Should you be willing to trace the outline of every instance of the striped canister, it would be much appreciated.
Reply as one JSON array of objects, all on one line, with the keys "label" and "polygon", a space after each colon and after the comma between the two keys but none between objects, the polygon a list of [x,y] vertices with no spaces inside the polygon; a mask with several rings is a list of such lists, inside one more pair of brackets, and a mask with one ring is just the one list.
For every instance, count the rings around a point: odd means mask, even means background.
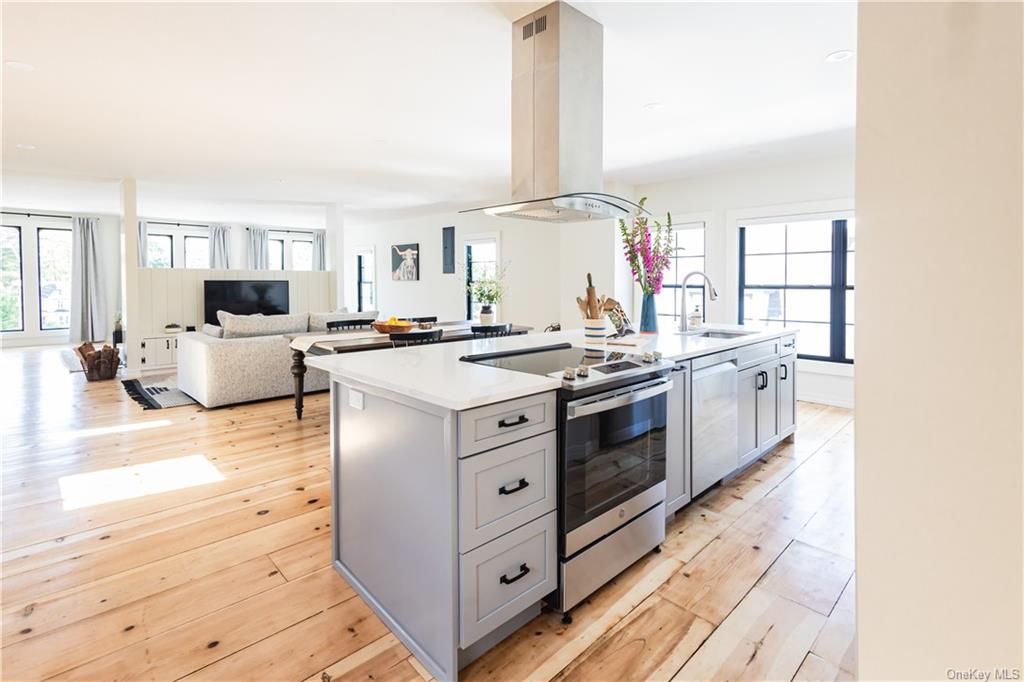
[{"label": "striped canister", "polygon": [[607,336],[607,330],[606,319],[602,317],[599,319],[584,319],[585,338],[587,343],[605,343]]}]

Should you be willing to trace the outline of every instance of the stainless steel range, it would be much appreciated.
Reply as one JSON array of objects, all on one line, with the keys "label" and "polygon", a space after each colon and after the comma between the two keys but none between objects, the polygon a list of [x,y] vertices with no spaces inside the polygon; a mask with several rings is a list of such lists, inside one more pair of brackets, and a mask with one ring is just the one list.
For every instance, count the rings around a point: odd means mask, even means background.
[{"label": "stainless steel range", "polygon": [[674,364],[653,356],[572,347],[568,343],[537,348],[464,356],[462,360],[515,371],[563,378],[559,396],[559,588],[547,600],[569,620],[568,611],[599,587],[664,541],[667,396],[673,382],[666,377]]}]

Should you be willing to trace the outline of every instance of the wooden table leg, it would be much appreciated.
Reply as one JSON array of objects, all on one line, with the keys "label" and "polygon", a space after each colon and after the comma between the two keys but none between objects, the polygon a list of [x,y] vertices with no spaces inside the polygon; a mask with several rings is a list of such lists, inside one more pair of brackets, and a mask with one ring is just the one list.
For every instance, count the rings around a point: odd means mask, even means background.
[{"label": "wooden table leg", "polygon": [[293,361],[291,369],[294,378],[295,394],[295,410],[297,418],[301,420],[302,416],[304,395],[304,375],[307,370],[304,362],[305,352],[298,350],[293,350]]}]

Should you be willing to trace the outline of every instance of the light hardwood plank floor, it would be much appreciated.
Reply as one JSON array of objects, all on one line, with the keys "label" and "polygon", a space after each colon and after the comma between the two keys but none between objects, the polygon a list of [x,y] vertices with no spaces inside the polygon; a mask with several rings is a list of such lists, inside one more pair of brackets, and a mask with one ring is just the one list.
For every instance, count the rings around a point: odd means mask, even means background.
[{"label": "light hardwood plank floor", "polygon": [[[429,680],[427,672],[329,565],[328,401],[325,393],[308,397],[303,421],[295,421],[290,398],[212,410],[190,407],[145,412],[125,395],[119,381],[89,383],[64,368],[57,348],[4,350],[0,358],[3,440],[0,672],[2,680]],[[853,413],[848,410],[801,402],[798,433],[741,474],[698,498],[670,523],[662,553],[644,557],[574,610],[574,622],[566,627],[555,613],[543,613],[462,672],[465,680],[809,680],[854,679],[853,474]]]}]

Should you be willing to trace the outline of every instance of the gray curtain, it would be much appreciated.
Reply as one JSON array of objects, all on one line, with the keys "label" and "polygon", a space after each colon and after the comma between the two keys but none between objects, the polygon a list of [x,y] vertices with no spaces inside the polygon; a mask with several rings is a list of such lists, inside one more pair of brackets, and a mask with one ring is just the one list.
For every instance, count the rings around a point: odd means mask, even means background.
[{"label": "gray curtain", "polygon": [[313,230],[312,251],[312,266],[313,270],[320,271],[326,270],[326,232],[323,230]]},{"label": "gray curtain", "polygon": [[105,317],[103,273],[97,246],[97,233],[98,219],[89,217],[74,217],[72,228],[72,259],[70,325],[69,335],[72,342],[95,341],[106,340],[107,322]]},{"label": "gray curtain", "polygon": [[254,270],[265,270],[269,268],[269,254],[268,231],[266,228],[250,227],[248,230],[248,268]]},{"label": "gray curtain", "polygon": [[147,223],[142,220],[138,220],[138,263],[139,267],[147,267],[148,259],[148,246],[147,242],[148,234],[148,230]]},{"label": "gray curtain", "polygon": [[209,247],[210,269],[230,269],[231,265],[230,260],[230,238],[231,228],[227,225],[210,225]]}]

